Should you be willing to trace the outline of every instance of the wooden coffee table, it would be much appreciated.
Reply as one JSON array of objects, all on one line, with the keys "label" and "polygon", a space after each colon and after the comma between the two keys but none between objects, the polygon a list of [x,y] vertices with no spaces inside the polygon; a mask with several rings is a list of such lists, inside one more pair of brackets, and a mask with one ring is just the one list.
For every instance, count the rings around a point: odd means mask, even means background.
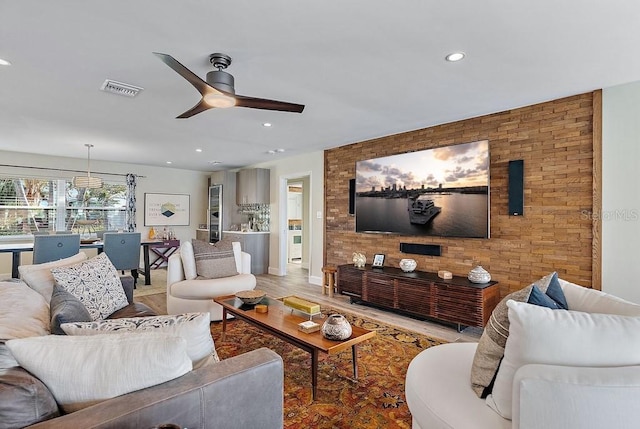
[{"label": "wooden coffee table", "polygon": [[[309,320],[309,316],[303,317],[301,312],[293,311],[280,301],[266,296],[260,303],[268,305],[269,309],[267,313],[257,313],[253,306],[246,305],[239,299],[232,295],[215,298],[214,301],[223,307],[222,337],[224,341],[226,333],[227,313],[258,327],[263,330],[308,352],[311,354],[312,387],[312,399],[316,400],[317,388],[318,354],[322,352],[332,355],[351,347],[354,379],[358,378],[357,359],[357,348],[359,343],[373,337],[377,333],[356,326],[352,326],[353,333],[349,339],[342,341],[335,341],[324,338],[320,331],[309,333],[305,333],[298,330],[298,323]],[[324,321],[320,319],[315,321],[320,324]]]}]

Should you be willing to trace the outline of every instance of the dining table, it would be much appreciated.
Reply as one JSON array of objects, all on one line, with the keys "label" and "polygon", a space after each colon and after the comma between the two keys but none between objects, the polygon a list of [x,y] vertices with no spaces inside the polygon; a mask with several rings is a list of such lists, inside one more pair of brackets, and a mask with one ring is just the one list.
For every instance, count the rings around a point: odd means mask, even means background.
[{"label": "dining table", "polygon": [[[0,243],[0,253],[12,253],[12,278],[19,278],[19,272],[18,268],[20,265],[22,253],[33,251],[34,244],[32,240],[27,242],[13,243]],[[158,239],[143,239],[140,244],[143,249],[143,255],[144,267],[137,270],[145,276],[145,285],[151,285],[151,280],[149,255],[149,247],[157,248],[165,245],[175,247],[179,240],[171,240],[170,244],[168,240]],[[86,241],[82,240],[80,245],[80,249],[97,249],[98,254],[103,252],[103,241]]]}]

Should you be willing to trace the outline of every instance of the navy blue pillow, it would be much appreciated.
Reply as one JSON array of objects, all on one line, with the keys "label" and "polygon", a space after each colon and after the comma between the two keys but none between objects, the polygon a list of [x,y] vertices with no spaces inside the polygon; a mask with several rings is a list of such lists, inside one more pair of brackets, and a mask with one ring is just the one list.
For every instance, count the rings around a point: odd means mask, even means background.
[{"label": "navy blue pillow", "polygon": [[537,286],[533,285],[531,292],[527,301],[528,303],[552,309],[562,309],[562,307],[555,301],[540,290]]},{"label": "navy blue pillow", "polygon": [[554,301],[558,304],[558,306],[562,309],[568,310],[568,305],[563,291],[559,283],[557,272],[554,272],[550,281],[548,287],[546,291],[546,295],[550,297]]}]

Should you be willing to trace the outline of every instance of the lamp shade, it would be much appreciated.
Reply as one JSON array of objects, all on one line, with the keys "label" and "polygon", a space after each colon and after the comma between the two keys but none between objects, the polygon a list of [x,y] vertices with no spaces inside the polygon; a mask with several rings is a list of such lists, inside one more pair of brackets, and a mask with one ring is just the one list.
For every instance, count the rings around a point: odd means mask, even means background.
[{"label": "lamp shade", "polygon": [[87,176],[77,176],[73,178],[73,183],[74,187],[79,188],[101,188],[103,185],[102,179],[97,177],[91,177],[90,168],[90,150],[93,145],[91,144],[84,144],[87,148],[88,153]]},{"label": "lamp shade", "polygon": [[97,177],[87,176],[77,176],[73,178],[73,183],[74,187],[79,188],[101,188],[103,184],[102,179]]}]

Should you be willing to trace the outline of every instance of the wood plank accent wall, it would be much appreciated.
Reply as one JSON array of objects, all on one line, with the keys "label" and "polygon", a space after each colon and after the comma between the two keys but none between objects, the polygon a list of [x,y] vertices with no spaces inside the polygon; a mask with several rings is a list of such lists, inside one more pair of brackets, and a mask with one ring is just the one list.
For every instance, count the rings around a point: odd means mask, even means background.
[{"label": "wood plank accent wall", "polygon": [[[336,265],[351,263],[353,251],[364,252],[369,264],[375,253],[386,253],[385,265],[397,267],[400,259],[407,257],[417,260],[419,270],[430,271],[447,270],[464,277],[478,260],[500,284],[502,296],[519,289],[555,270],[561,278],[589,287],[593,286],[592,260],[599,245],[594,245],[593,234],[599,229],[593,224],[594,197],[598,192],[593,177],[594,162],[594,99],[599,100],[597,92],[583,94],[526,107],[343,146],[325,151],[325,263]],[[490,145],[490,239],[470,239],[389,235],[355,233],[355,218],[348,213],[349,179],[354,178],[356,161],[395,154],[486,139]],[[508,160],[524,159],[525,216],[508,216]],[[399,251],[399,242],[438,244],[442,246],[442,257],[403,254]]]}]

